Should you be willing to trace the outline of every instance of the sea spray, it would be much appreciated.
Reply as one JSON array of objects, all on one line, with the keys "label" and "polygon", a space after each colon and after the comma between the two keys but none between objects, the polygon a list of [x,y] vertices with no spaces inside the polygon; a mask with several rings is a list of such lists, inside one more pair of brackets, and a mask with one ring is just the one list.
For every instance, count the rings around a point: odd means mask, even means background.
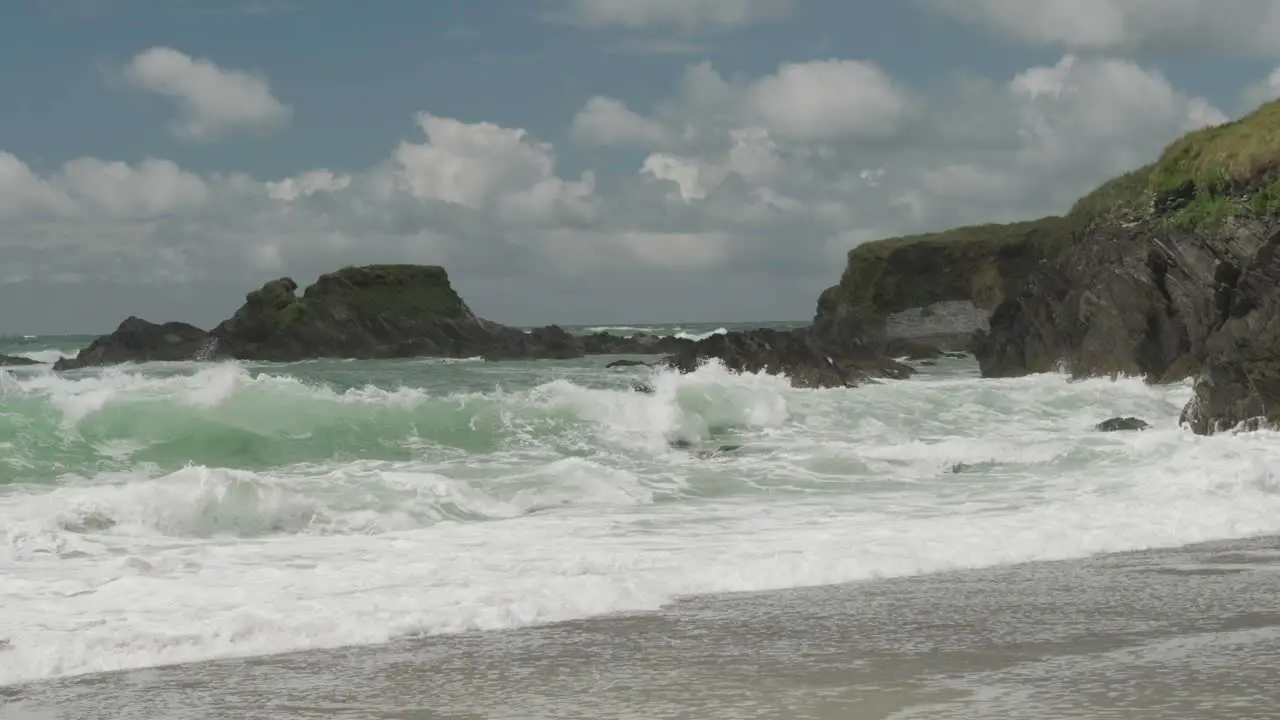
[{"label": "sea spray", "polygon": [[[566,362],[319,361],[286,365],[162,364],[58,375],[45,370],[0,372],[0,539],[0,636],[10,639],[0,669],[2,683],[118,668],[387,640],[410,635],[493,629],[656,607],[684,594],[794,587],[1056,558],[1280,531],[1280,445],[1270,432],[1195,437],[1175,424],[1187,385],[1153,387],[1136,380],[1070,382],[1059,375],[980,381],[970,360],[945,359],[913,378],[845,390],[798,390],[780,377],[731,374],[713,363],[690,375],[605,369],[598,358]],[[1118,415],[1143,417],[1154,427],[1143,433],[1098,433],[1097,421]],[[640,379],[654,386],[650,395],[631,390]],[[742,445],[732,452],[701,452],[722,445]]]}]

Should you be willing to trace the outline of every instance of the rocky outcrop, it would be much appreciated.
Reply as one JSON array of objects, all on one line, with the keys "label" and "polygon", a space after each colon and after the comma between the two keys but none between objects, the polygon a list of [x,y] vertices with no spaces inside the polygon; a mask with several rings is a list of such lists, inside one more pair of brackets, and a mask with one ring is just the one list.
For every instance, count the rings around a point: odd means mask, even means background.
[{"label": "rocky outcrop", "polygon": [[25,357],[9,356],[0,354],[0,367],[9,366],[28,366],[41,364],[37,361]]},{"label": "rocky outcrop", "polygon": [[821,294],[814,323],[816,331],[837,346],[855,339],[878,348],[891,341],[911,341],[951,350],[966,348],[973,333],[986,327],[988,315],[1001,301],[1018,290],[1035,268],[1058,252],[1069,239],[1071,223],[1063,218],[1051,217],[1034,221],[1002,225],[984,225],[959,228],[945,232],[895,238],[862,244],[849,251],[847,264],[839,283]]},{"label": "rocky outcrop", "polygon": [[476,317],[452,287],[445,269],[435,266],[407,265],[377,265],[345,268],[322,276],[300,294],[292,278],[276,279],[249,293],[238,312],[209,331],[175,321],[159,325],[132,316],[112,333],[97,339],[74,358],[60,360],[54,368],[62,370],[130,362],[232,359],[284,362],[318,358],[475,357],[497,360],[580,357],[586,354],[658,354],[680,350],[692,341],[646,335],[623,337],[600,333],[579,337],[555,325],[524,331]]},{"label": "rocky outcrop", "polygon": [[719,360],[730,371],[756,373],[761,372],[786,375],[794,386],[808,388],[831,388],[854,387],[876,378],[905,378],[914,373],[913,369],[886,356],[865,345],[850,343],[837,344],[830,342],[812,327],[785,330],[765,328],[730,332],[707,337],[662,360],[662,364],[682,372],[691,372],[712,359]]},{"label": "rocky outcrop", "polygon": [[1280,425],[1280,223],[1276,223],[1268,238],[1244,266],[1234,284],[1221,290],[1223,320],[1211,333],[1205,344],[1205,358],[1196,377],[1193,396],[1184,409],[1181,418],[1196,433],[1207,434],[1234,428],[1253,429]]},{"label": "rocky outcrop", "polygon": [[1099,423],[1095,426],[1095,430],[1102,432],[1111,432],[1144,431],[1151,427],[1148,423],[1139,418],[1133,417],[1113,417]]},{"label": "rocky outcrop", "polygon": [[177,322],[157,324],[132,316],[122,322],[113,333],[96,339],[73,358],[62,358],[53,365],[55,370],[73,369],[87,366],[108,365],[129,362],[174,361],[198,359],[209,349],[210,337],[206,331],[188,324]]},{"label": "rocky outcrop", "polygon": [[1239,121],[1194,132],[1173,143],[1156,162],[1107,183],[1077,203],[1068,217],[1075,221],[1071,240],[1053,261],[1037,267],[1020,290],[1004,300],[992,314],[989,330],[976,335],[973,348],[985,376],[1010,376],[1061,369],[1076,375],[1137,375],[1158,383],[1196,377],[1194,396],[1181,416],[1194,432],[1209,433],[1237,425],[1256,426],[1280,419],[1280,300],[1276,295],[1280,272],[1276,249],[1280,234],[1280,104],[1272,102]]}]

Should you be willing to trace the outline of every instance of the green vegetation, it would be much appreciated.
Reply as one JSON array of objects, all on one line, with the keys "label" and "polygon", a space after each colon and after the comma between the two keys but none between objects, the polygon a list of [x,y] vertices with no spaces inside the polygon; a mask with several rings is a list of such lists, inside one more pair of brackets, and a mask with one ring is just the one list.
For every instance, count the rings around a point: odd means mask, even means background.
[{"label": "green vegetation", "polygon": [[1252,216],[1280,216],[1280,101],[1272,101],[1240,120],[1191,132],[1170,144],[1156,161],[1108,181],[1078,200],[1066,215],[1019,223],[962,227],[943,232],[885,239],[857,246],[849,254],[849,262],[839,285],[827,290],[819,301],[820,313],[840,303],[858,313],[875,317],[944,300],[969,299],[986,308],[995,305],[1039,260],[1057,257],[1078,233],[1097,222],[1157,222],[1172,230],[1209,232],[1223,227],[1233,218]]},{"label": "green vegetation", "polygon": [[894,238],[862,244],[850,251],[848,264],[839,285],[826,291],[820,301],[820,307],[832,308],[837,301],[864,316],[874,317],[948,300],[970,299],[982,307],[994,307],[1041,259],[1055,255],[1069,243],[1074,222],[1062,217],[1047,217],[1035,221],[962,227],[943,232]]},{"label": "green vegetation", "polygon": [[291,279],[283,278],[269,282],[246,296],[246,311],[270,332],[285,331],[309,319],[331,317],[336,313],[367,319],[396,317],[416,320],[428,314],[456,318],[469,313],[466,305],[452,288],[446,272],[438,266],[398,265],[372,265],[346,268],[322,276],[299,297],[295,294],[297,286]]},{"label": "green vegetation", "polygon": [[1219,228],[1230,218],[1251,214],[1264,215],[1276,214],[1280,206],[1280,193],[1275,184],[1280,173],[1280,102],[1273,101],[1262,106],[1249,115],[1236,121],[1191,132],[1170,144],[1157,161],[1104,184],[1078,201],[1069,213],[1086,220],[1118,216],[1160,216],[1169,227],[1188,231]]},{"label": "green vegetation", "polygon": [[323,276],[303,294],[303,302],[309,304],[341,302],[363,317],[380,317],[388,315],[415,316],[425,314],[433,314],[448,317],[459,317],[469,312],[464,302],[452,288],[446,271],[438,266],[406,265],[374,265],[345,268]]}]

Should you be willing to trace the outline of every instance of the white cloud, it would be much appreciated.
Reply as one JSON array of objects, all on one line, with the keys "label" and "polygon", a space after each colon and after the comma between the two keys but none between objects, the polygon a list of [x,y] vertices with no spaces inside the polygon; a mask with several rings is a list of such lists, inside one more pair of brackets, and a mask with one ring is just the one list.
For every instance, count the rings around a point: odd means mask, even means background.
[{"label": "white cloud", "polygon": [[164,96],[176,102],[181,110],[181,118],[173,123],[172,128],[177,136],[196,141],[210,141],[236,131],[265,131],[276,130],[290,122],[293,112],[291,107],[282,103],[273,95],[266,79],[259,75],[243,71],[224,69],[206,59],[194,59],[174,49],[166,47],[154,47],[138,54],[124,68],[124,78],[136,87]]},{"label": "white cloud", "polygon": [[[727,79],[708,63],[695,64],[673,80],[670,96],[642,113],[608,97],[589,100],[571,127],[576,139],[642,151],[642,158],[624,172],[566,174],[553,146],[521,128],[423,113],[416,117],[421,136],[389,143],[386,158],[364,169],[315,168],[284,178],[257,179],[241,174],[197,176],[161,159],[129,164],[84,158],[43,173],[0,151],[0,245],[6,249],[5,277],[36,283],[80,273],[137,284],[234,278],[237,288],[286,272],[300,277],[350,262],[423,261],[447,265],[476,309],[502,320],[533,320],[534,304],[609,317],[680,314],[677,304],[697,302],[707,312],[804,315],[821,288],[838,277],[848,247],[869,239],[970,223],[1020,219],[1063,210],[1092,185],[1150,159],[1181,132],[1225,119],[1210,103],[1177,90],[1163,75],[1129,61],[1071,56],[1000,79],[967,78],[940,95],[915,95],[874,67],[848,60],[784,65],[760,77]],[[778,106],[759,104],[772,95]]]},{"label": "white cloud", "polygon": [[827,140],[864,136],[887,135],[895,130],[907,111],[907,99],[891,79],[874,63],[854,60],[827,60],[811,62],[783,64],[776,73],[759,79],[749,89],[746,96],[747,108],[771,131],[800,140]]},{"label": "white cloud", "polygon": [[775,20],[786,16],[792,8],[793,0],[565,0],[558,17],[571,24],[591,28],[615,28],[638,29],[659,26],[673,26],[689,30],[704,28],[731,28]]},{"label": "white cloud", "polygon": [[1025,42],[1063,46],[1074,49],[1110,52],[1118,51],[1207,49],[1272,56],[1280,53],[1280,0],[1073,0],[923,0],[928,4],[955,17],[983,25]]},{"label": "white cloud", "polygon": [[462,206],[472,210],[494,209],[507,216],[522,220],[544,220],[562,211],[586,217],[592,214],[593,177],[589,172],[576,181],[565,181],[555,174],[556,159],[550,144],[533,140],[526,131],[485,123],[469,124],[455,119],[420,113],[416,120],[428,138],[421,144],[402,142],[394,154],[396,180],[415,198],[437,200]]},{"label": "white cloud", "polygon": [[1280,66],[1271,71],[1267,78],[1248,85],[1242,93],[1242,109],[1246,112],[1255,108],[1263,103],[1280,98]]},{"label": "white cloud", "polygon": [[575,116],[570,127],[570,134],[576,140],[584,144],[603,146],[617,146],[635,144],[649,147],[666,144],[667,140],[667,130],[661,123],[635,113],[618,100],[602,96],[591,97]]},{"label": "white cloud", "polygon": [[268,194],[272,199],[289,201],[323,192],[330,193],[338,192],[350,186],[352,179],[350,175],[340,175],[328,170],[312,170],[278,181],[269,181],[265,183]]}]

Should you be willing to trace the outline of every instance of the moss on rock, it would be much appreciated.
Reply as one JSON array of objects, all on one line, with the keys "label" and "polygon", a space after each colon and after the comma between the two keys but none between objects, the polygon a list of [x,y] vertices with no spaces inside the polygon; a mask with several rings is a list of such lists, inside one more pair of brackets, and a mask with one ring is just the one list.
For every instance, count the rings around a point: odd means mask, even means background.
[{"label": "moss on rock", "polygon": [[404,315],[429,314],[450,318],[458,318],[471,314],[461,297],[453,290],[445,268],[438,266],[399,264],[350,266],[322,276],[305,291],[302,299],[305,304],[322,303],[328,305],[338,299],[359,315],[367,317],[378,317],[390,314]]},{"label": "moss on rock", "polygon": [[839,284],[825,291],[819,301],[819,315],[830,314],[838,304],[860,318],[879,319],[893,313],[946,301],[969,300],[983,308],[992,308],[1017,286],[1035,264],[1056,252],[1069,241],[1071,221],[1060,217],[1047,217],[1039,220],[1001,225],[995,224],[963,227],[943,232],[893,238],[861,244],[849,252],[847,266]]},{"label": "moss on rock", "polygon": [[855,315],[871,318],[947,300],[971,300],[981,307],[992,308],[1011,293],[1040,260],[1059,257],[1083,231],[1099,222],[1127,225],[1156,220],[1166,228],[1186,232],[1212,232],[1227,227],[1232,221],[1256,217],[1280,217],[1280,101],[1271,101],[1240,120],[1191,132],[1170,144],[1156,161],[1107,181],[1079,199],[1066,214],[1017,223],[968,226],[941,232],[885,239],[854,247],[840,283],[824,292],[819,301],[818,316],[833,314],[838,306]]}]

